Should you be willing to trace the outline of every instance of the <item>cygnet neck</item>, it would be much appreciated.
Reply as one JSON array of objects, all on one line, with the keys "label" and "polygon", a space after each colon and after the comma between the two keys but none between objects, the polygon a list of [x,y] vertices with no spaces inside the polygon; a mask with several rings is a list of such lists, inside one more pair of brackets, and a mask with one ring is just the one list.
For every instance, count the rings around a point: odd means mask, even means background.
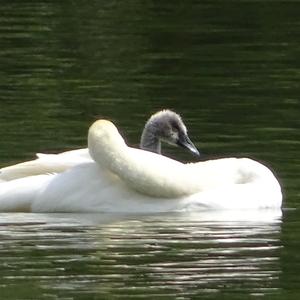
[{"label": "cygnet neck", "polygon": [[148,121],[145,126],[142,133],[140,145],[140,148],[144,150],[149,151],[156,153],[161,154],[161,143],[158,137],[157,127],[151,122]]}]

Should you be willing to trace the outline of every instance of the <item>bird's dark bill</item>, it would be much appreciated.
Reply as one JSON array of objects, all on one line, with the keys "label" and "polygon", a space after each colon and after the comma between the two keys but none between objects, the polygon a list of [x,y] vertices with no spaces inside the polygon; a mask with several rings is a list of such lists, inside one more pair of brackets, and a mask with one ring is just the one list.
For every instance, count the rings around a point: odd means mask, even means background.
[{"label": "bird's dark bill", "polygon": [[198,150],[187,135],[183,135],[178,139],[177,144],[180,146],[186,149],[187,149],[194,154],[200,156],[200,154]]}]

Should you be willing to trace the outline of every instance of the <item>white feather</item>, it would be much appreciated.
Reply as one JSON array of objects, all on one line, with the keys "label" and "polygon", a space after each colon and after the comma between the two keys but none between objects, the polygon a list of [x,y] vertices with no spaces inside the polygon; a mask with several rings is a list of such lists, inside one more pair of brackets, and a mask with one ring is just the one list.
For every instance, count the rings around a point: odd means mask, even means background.
[{"label": "white feather", "polygon": [[[158,154],[128,147],[113,124],[108,121],[101,120],[94,123],[89,130],[88,142],[92,160],[86,151],[82,150],[50,156],[40,155],[38,160],[45,160],[48,165],[54,164],[55,168],[59,165],[66,166],[66,170],[58,174],[30,176],[0,183],[0,211],[66,212],[88,212],[143,213],[177,211],[192,211],[202,209],[239,209],[280,208],[282,199],[281,188],[273,173],[265,166],[253,160],[247,159],[228,158],[190,164],[184,164]],[[83,159],[78,163],[79,155]]]}]

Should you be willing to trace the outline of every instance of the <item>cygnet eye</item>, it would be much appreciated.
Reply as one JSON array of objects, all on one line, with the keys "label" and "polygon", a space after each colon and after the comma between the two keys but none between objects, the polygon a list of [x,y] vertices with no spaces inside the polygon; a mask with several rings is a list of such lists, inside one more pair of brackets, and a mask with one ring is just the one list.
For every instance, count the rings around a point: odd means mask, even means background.
[{"label": "cygnet eye", "polygon": [[179,134],[178,130],[173,128],[170,133],[171,139],[172,139],[175,144],[179,138]]},{"label": "cygnet eye", "polygon": [[179,129],[178,127],[173,127],[172,129],[172,133],[173,132],[178,134],[180,130]]},{"label": "cygnet eye", "polygon": [[179,132],[180,130],[180,128],[177,122],[172,122],[171,125],[171,129],[175,132]]}]

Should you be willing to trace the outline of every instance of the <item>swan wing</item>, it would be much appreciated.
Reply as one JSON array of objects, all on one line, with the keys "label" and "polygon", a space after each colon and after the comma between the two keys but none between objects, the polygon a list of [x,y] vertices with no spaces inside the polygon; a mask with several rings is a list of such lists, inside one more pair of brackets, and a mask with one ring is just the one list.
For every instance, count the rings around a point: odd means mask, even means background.
[{"label": "swan wing", "polygon": [[42,186],[40,191],[33,200],[30,207],[32,212],[91,212],[114,213],[154,213],[184,210],[186,205],[190,206],[189,202],[187,203],[181,198],[168,199],[160,197],[152,197],[138,192],[130,186],[119,177],[106,169],[101,168],[97,163],[85,163],[77,166],[60,174],[53,175],[51,179]]},{"label": "swan wing", "polygon": [[[228,209],[233,210],[246,210],[266,208],[280,209],[282,198],[280,185],[274,176],[262,176],[265,167],[259,164],[259,169],[260,175],[254,179],[238,184],[233,182],[205,189],[191,195],[180,197],[167,198],[158,196],[156,197],[138,191],[133,187],[118,176],[105,169],[101,168],[97,163],[87,163],[75,167],[61,174],[55,175],[47,184],[32,204],[32,211],[39,212],[94,212],[117,213],[153,213],[166,212],[195,211],[211,209],[224,210]],[[257,167],[255,162],[252,164]],[[240,162],[245,164],[249,162]]]},{"label": "swan wing", "polygon": [[[102,168],[95,162],[81,164],[59,174],[31,176],[6,182],[0,183],[0,211],[60,212],[91,212],[126,213],[149,213],[177,211],[197,211],[205,209],[226,209],[243,210],[265,208],[280,208],[282,199],[280,184],[267,168],[255,162],[244,161],[239,163],[241,169],[247,165],[252,164],[252,172],[260,173],[250,180],[238,183],[229,182],[202,190],[189,196],[169,198],[161,197],[154,197],[140,192],[116,175],[107,170]],[[217,161],[212,164],[218,165]]]},{"label": "swan wing", "polygon": [[119,177],[105,169],[102,168],[94,162],[78,165],[60,174],[55,175],[40,192],[32,204],[32,211],[39,212],[92,212],[96,211],[105,212],[112,210],[118,211],[118,204],[122,202],[130,194],[129,190]]},{"label": "swan wing", "polygon": [[77,165],[83,163],[91,161],[88,149],[79,149],[65,152],[58,154],[47,154],[37,153],[37,159],[14,165],[0,169],[0,181],[8,181],[20,178],[37,175],[56,173],[60,173]]}]

